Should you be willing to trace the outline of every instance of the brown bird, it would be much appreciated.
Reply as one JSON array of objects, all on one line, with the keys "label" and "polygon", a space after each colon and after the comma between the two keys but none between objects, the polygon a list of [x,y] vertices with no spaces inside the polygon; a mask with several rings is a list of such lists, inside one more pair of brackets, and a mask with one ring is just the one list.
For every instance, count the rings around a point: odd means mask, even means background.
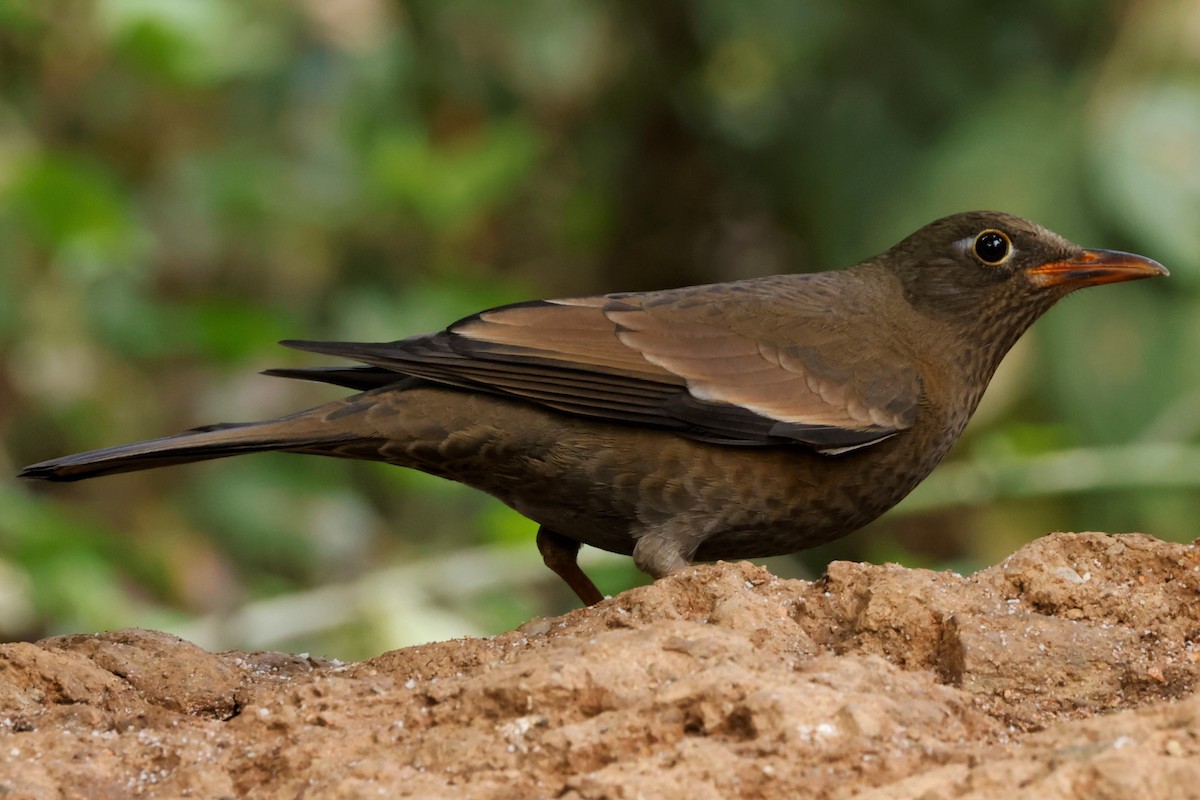
[{"label": "brown bird", "polygon": [[260,451],[282,451],[388,462],[449,478],[488,492],[540,525],[536,541],[546,563],[589,605],[603,597],[575,561],[581,543],[632,556],[640,569],[658,578],[697,560],[761,557],[795,552],[851,533],[896,504],[932,470],[961,433],[1003,356],[1033,321],[1067,293],[1082,287],[1168,274],[1153,260],[1122,252],[1084,249],[1033,223],[1002,213],[973,211],[935,221],[875,258],[841,271],[779,276],[679,289],[521,303],[480,312],[439,332],[381,344],[287,341],[286,346],[352,360],[366,366],[269,370],[267,374],[333,383],[362,393],[277,420],[204,426],[178,435],[60,458],[25,467],[22,477],[64,481]]}]

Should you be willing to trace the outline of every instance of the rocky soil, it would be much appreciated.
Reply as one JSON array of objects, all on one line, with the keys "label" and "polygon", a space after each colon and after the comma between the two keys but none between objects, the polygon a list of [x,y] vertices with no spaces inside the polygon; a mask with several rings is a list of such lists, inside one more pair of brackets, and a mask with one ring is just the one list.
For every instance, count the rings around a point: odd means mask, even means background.
[{"label": "rocky soil", "polygon": [[994,567],[969,576],[837,562],[819,582],[784,581],[749,563],[702,566],[556,619],[537,619],[501,637],[443,642],[392,652],[358,664],[338,664],[278,653],[208,653],[175,637],[138,629],[0,645],[0,796],[20,798],[234,797],[293,798],[740,798],[1200,798],[1200,697],[1194,695],[1200,664],[1200,555],[1195,546],[1162,542],[1146,536],[1087,533],[1047,535]]}]

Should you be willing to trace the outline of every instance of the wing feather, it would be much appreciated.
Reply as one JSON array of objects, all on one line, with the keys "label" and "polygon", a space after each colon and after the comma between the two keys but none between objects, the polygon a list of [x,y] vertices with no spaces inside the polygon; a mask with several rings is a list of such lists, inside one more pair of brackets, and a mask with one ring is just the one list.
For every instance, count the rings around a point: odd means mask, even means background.
[{"label": "wing feather", "polygon": [[[729,284],[737,288],[722,295],[710,287],[526,303],[484,311],[456,323],[443,332],[380,344],[309,342],[284,342],[287,346],[351,359],[370,366],[371,371],[333,370],[330,377],[386,386],[377,369],[466,389],[519,398],[571,414],[674,430],[693,438],[725,444],[768,445],[799,442],[830,453],[858,449],[889,437],[913,425],[922,387],[916,371],[884,343],[856,341],[835,324],[813,296],[800,294],[800,303],[779,297],[770,279]],[[278,374],[321,378],[320,371],[282,370]]]}]

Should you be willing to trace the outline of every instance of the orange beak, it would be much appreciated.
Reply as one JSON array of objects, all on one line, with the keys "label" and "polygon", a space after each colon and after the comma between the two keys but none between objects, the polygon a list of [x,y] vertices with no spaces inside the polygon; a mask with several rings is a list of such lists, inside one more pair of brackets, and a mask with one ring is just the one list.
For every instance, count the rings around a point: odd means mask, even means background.
[{"label": "orange beak", "polygon": [[1169,275],[1168,271],[1156,261],[1139,255],[1118,251],[1084,249],[1073,259],[1050,262],[1027,269],[1026,273],[1034,284],[1043,287],[1059,286],[1073,289],[1102,284],[1120,282]]}]

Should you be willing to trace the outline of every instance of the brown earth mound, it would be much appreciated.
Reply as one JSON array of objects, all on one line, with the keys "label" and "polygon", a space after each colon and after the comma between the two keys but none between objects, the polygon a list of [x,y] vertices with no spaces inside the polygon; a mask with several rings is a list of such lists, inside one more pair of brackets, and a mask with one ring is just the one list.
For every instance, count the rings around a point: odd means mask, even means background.
[{"label": "brown earth mound", "polygon": [[683,798],[778,797],[951,798],[1156,798],[1200,796],[1200,700],[1192,694],[1200,670],[1200,555],[1195,548],[1142,536],[1087,533],[1047,535],[996,566],[972,576],[836,562],[819,582],[783,581],[750,564],[705,565],[556,619],[536,619],[517,631],[487,640],[458,640],[390,652],[366,662],[344,665],[273,653],[208,653],[166,634],[135,630],[0,646],[0,796],[27,798],[224,797]]}]

